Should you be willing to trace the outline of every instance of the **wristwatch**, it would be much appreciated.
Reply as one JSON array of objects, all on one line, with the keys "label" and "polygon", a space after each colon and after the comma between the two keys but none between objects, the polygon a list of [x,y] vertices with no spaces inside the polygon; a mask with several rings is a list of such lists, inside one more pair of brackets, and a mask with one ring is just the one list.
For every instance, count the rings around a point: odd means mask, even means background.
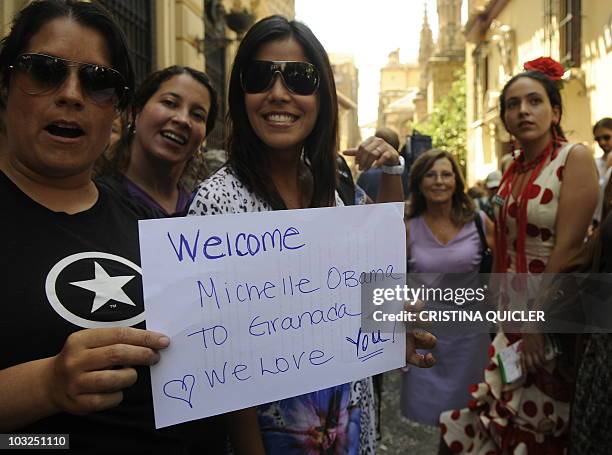
[{"label": "wristwatch", "polygon": [[393,175],[399,175],[403,174],[405,167],[405,161],[403,156],[399,155],[399,164],[393,166],[389,166],[383,165],[381,167],[383,173]]}]

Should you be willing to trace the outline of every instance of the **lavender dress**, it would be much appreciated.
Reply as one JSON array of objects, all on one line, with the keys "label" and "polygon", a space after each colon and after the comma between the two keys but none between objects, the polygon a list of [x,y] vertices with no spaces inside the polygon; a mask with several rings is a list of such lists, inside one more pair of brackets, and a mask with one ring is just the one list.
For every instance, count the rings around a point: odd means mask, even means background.
[{"label": "lavender dress", "polygon": [[[402,414],[409,419],[423,424],[438,425],[440,412],[450,409],[459,409],[467,406],[471,397],[468,391],[469,386],[482,381],[484,368],[488,365],[488,347],[491,339],[486,332],[460,336],[438,335],[438,341],[433,353],[437,360],[436,365],[429,369],[411,367],[402,376],[401,400],[400,404]],[[422,217],[410,219],[410,238],[409,242],[410,254],[409,267],[410,273],[457,273],[478,271],[481,259],[481,245],[475,222],[467,222],[456,236],[445,245],[441,244],[430,230]]]}]

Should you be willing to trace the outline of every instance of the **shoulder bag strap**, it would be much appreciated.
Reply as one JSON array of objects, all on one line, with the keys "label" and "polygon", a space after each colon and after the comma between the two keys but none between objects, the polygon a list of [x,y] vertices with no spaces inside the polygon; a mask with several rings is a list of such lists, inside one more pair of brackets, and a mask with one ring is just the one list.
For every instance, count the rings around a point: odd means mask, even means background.
[{"label": "shoulder bag strap", "polygon": [[478,233],[481,243],[483,252],[487,251],[490,248],[486,239],[483,226],[482,219],[480,215],[480,212],[476,211],[475,213],[474,220]]}]

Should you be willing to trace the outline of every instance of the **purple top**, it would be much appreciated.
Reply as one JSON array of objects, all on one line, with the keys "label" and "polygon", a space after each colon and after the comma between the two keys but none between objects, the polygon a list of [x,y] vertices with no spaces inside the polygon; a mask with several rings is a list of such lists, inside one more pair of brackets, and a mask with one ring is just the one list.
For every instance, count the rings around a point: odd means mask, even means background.
[{"label": "purple top", "polygon": [[[437,345],[432,351],[437,360],[436,367],[429,369],[411,368],[403,374],[400,398],[400,407],[403,415],[411,420],[429,425],[437,425],[441,412],[451,409],[460,409],[467,406],[471,397],[468,391],[470,385],[482,381],[484,370],[488,363],[488,347],[490,340],[488,333],[475,333],[458,335],[439,333]],[[467,222],[452,240],[445,245],[439,242],[421,216],[410,220],[410,253],[409,272],[433,274],[452,273],[466,273],[465,277],[455,276],[461,281],[454,281],[453,286],[472,287],[477,285],[477,275],[472,276],[480,267],[482,247],[476,226],[474,221]],[[445,287],[446,281],[437,281],[434,287]],[[442,280],[431,275],[434,280]],[[483,217],[483,212],[479,212],[479,216]]]},{"label": "purple top", "polygon": [[174,213],[167,213],[165,209],[159,204],[147,193],[125,175],[122,175],[121,182],[130,197],[136,198],[147,206],[159,211],[168,216],[179,214],[183,214],[189,205],[190,201],[190,195],[185,188],[179,184],[178,187],[179,195]]},{"label": "purple top", "polygon": [[409,249],[410,253],[409,266],[410,272],[419,273],[464,273],[477,271],[480,266],[481,257],[480,252],[482,248],[476,227],[475,222],[467,222],[461,229],[454,238],[444,245],[436,238],[427,225],[423,217],[419,216],[410,220],[410,236]]}]

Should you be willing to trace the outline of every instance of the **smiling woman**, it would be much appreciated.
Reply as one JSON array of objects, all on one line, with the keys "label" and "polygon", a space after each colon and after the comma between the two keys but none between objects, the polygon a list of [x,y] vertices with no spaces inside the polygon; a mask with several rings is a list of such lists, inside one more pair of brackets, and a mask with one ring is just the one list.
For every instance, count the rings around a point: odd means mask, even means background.
[{"label": "smiling woman", "polygon": [[189,176],[190,181],[199,181],[204,177],[200,168],[195,165],[194,159],[206,137],[214,127],[218,109],[216,93],[207,75],[190,67],[173,66],[153,73],[143,82],[136,93],[129,124],[111,151],[110,160],[105,157],[101,158],[100,169],[103,181],[143,203],[167,215],[184,212],[188,204],[190,192],[184,184],[185,176]]},{"label": "smiling woman", "polygon": [[[189,211],[189,215],[208,215],[344,205],[336,189],[338,176],[336,167],[338,114],[335,82],[328,56],[320,42],[304,24],[278,16],[271,16],[256,23],[240,43],[232,69],[229,87],[229,132],[227,165],[200,185]],[[263,405],[257,409],[257,421],[252,410],[245,410],[245,418],[253,419],[246,426],[262,431],[248,436],[259,447],[262,439],[267,454],[340,453],[376,453],[376,421],[371,377],[350,383]],[[344,153],[355,157],[359,166],[366,169],[373,165],[383,165],[381,183],[380,202],[402,201],[403,197],[400,175],[403,169],[399,155],[389,144],[378,138],[369,138],[358,147]],[[432,366],[433,357],[419,354],[409,360],[422,366]],[[243,432],[239,436],[245,441],[247,437]]]},{"label": "smiling woman", "polygon": [[[465,184],[458,163],[448,151],[433,149],[422,154],[413,164],[410,177],[411,193],[411,211],[406,222],[408,241],[408,264],[411,273],[432,274],[422,279],[427,280],[436,275],[436,283],[425,283],[436,288],[445,287],[438,281],[440,274],[455,274],[453,286],[465,289],[479,289],[477,275],[482,260],[483,248],[478,229],[478,221],[483,225],[491,246],[493,229],[492,222],[481,212],[476,211],[474,205],[465,192]],[[487,361],[488,333],[477,333],[458,336],[441,332],[434,352],[439,361],[436,368],[429,370],[419,370],[411,369],[403,373],[400,404],[403,415],[411,420],[428,425],[437,425],[440,413],[448,409],[467,405],[469,401],[468,386],[482,378]],[[465,302],[462,296],[453,295],[454,310],[465,308],[469,312],[469,305],[462,306]],[[434,302],[448,305],[447,295],[432,296]],[[431,301],[428,289],[427,296],[423,301]]]}]

